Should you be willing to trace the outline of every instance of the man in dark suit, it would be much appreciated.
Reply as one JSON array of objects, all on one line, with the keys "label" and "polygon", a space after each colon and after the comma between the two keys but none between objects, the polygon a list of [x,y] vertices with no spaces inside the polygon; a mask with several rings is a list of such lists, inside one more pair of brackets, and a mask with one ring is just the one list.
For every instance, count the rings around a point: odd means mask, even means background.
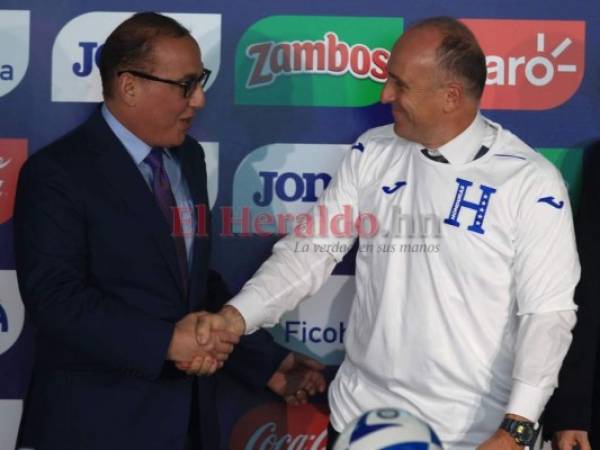
[{"label": "man in dark suit", "polygon": [[[229,296],[220,277],[209,269],[210,232],[200,236],[185,231],[198,229],[198,219],[191,213],[182,218],[176,213],[208,204],[204,155],[198,143],[186,134],[197,110],[205,105],[203,86],[210,73],[203,66],[199,47],[188,31],[174,20],[154,13],[139,13],[116,28],[105,43],[100,64],[105,103],[87,122],[31,157],[21,170],[15,212],[15,251],[20,290],[29,315],[36,328],[36,357],[25,417],[35,450],[218,449],[214,383],[212,377],[193,377],[180,370],[195,357],[202,363],[195,370],[203,374],[213,373],[227,357],[236,339],[225,332],[200,343],[193,333],[201,310],[216,311]],[[294,397],[291,388],[324,389],[314,364],[275,346],[265,334],[260,334],[233,353],[226,365],[254,387],[269,384],[277,393]],[[288,376],[294,372],[296,384]]]},{"label": "man in dark suit", "polygon": [[600,141],[587,148],[584,158],[582,178],[582,196],[575,222],[578,248],[582,269],[581,279],[575,294],[575,300],[578,305],[578,320],[573,332],[573,341],[564,362],[559,378],[559,386],[548,404],[545,415],[545,433],[548,438],[553,435],[553,447],[559,450],[570,450],[576,446],[581,450],[600,449],[600,356],[598,352],[600,335],[600,278],[597,273],[600,261]]}]

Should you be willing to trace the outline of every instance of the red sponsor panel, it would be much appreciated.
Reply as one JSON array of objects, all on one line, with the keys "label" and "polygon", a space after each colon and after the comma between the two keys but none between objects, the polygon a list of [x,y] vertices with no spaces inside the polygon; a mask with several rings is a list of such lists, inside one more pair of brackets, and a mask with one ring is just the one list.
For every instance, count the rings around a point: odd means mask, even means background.
[{"label": "red sponsor panel", "polygon": [[482,100],[481,107],[485,109],[504,109],[543,110],[557,107],[571,98],[578,89],[583,78],[585,61],[585,21],[526,20],[461,19],[475,34],[486,56],[488,72],[486,86]]},{"label": "red sponsor panel", "polygon": [[326,406],[309,404],[298,406],[288,406],[282,403],[271,403],[262,405],[247,412],[236,424],[230,438],[229,450],[265,450],[269,449],[292,450],[325,450],[327,442],[327,426],[329,418],[329,411]]},{"label": "red sponsor panel", "polygon": [[21,168],[27,158],[27,153],[28,141],[25,139],[0,139],[0,225],[12,218],[18,177]]}]

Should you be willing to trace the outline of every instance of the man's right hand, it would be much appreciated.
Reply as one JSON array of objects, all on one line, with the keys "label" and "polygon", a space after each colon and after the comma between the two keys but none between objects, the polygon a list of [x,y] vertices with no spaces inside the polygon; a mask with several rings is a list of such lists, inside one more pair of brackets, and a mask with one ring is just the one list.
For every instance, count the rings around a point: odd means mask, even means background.
[{"label": "man's right hand", "polygon": [[197,323],[196,332],[196,336],[199,344],[201,345],[210,340],[211,334],[216,331],[227,331],[238,338],[244,334],[246,327],[244,318],[236,308],[226,304],[219,313],[213,314],[203,312]]},{"label": "man's right hand", "polygon": [[565,430],[556,432],[553,437],[553,450],[572,450],[576,445],[579,450],[591,450],[588,434],[586,431],[578,430]]},{"label": "man's right hand", "polygon": [[[245,321],[237,309],[226,304],[219,313],[214,313],[200,312],[196,324],[195,335],[198,345],[204,346],[216,339],[218,340],[218,336],[224,334],[235,339],[235,343],[239,342],[239,338],[245,331]],[[223,365],[223,360],[213,371],[209,361],[200,356],[194,358],[191,362],[184,365],[177,365],[181,370],[198,375],[207,374],[207,368],[212,373]]]},{"label": "man's right hand", "polygon": [[174,361],[178,368],[189,373],[202,374],[211,374],[221,367],[232,351],[234,346],[239,340],[239,336],[223,328],[211,330],[210,334],[200,342],[196,335],[200,323],[205,321],[204,316],[209,314],[202,312],[188,314],[176,324],[167,354],[167,359]]}]

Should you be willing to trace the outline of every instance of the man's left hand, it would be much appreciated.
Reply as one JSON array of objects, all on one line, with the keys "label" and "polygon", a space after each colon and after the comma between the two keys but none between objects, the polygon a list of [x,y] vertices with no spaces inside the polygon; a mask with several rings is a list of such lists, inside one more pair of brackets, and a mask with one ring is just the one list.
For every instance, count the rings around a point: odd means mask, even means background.
[{"label": "man's left hand", "polygon": [[477,447],[477,450],[523,450],[524,447],[518,445],[513,437],[507,432],[503,430],[497,430],[490,438]]},{"label": "man's left hand", "polygon": [[266,385],[274,392],[283,397],[288,404],[294,405],[303,404],[307,402],[309,396],[324,392],[326,388],[326,382],[322,372],[325,366],[313,359],[299,353],[290,352],[282,362],[278,369],[272,376]]}]

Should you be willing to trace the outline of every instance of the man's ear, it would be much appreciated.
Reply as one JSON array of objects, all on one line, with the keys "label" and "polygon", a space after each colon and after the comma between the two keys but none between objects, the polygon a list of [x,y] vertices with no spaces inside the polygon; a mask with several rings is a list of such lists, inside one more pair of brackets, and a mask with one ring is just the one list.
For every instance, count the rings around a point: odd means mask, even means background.
[{"label": "man's ear", "polygon": [[138,79],[127,71],[118,76],[114,83],[114,95],[120,98],[120,100],[129,106],[136,106],[137,98],[139,94],[139,86]]},{"label": "man's ear", "polygon": [[445,90],[444,109],[445,112],[452,112],[459,108],[462,103],[464,99],[464,88],[463,84],[457,81],[449,81],[446,86]]}]

